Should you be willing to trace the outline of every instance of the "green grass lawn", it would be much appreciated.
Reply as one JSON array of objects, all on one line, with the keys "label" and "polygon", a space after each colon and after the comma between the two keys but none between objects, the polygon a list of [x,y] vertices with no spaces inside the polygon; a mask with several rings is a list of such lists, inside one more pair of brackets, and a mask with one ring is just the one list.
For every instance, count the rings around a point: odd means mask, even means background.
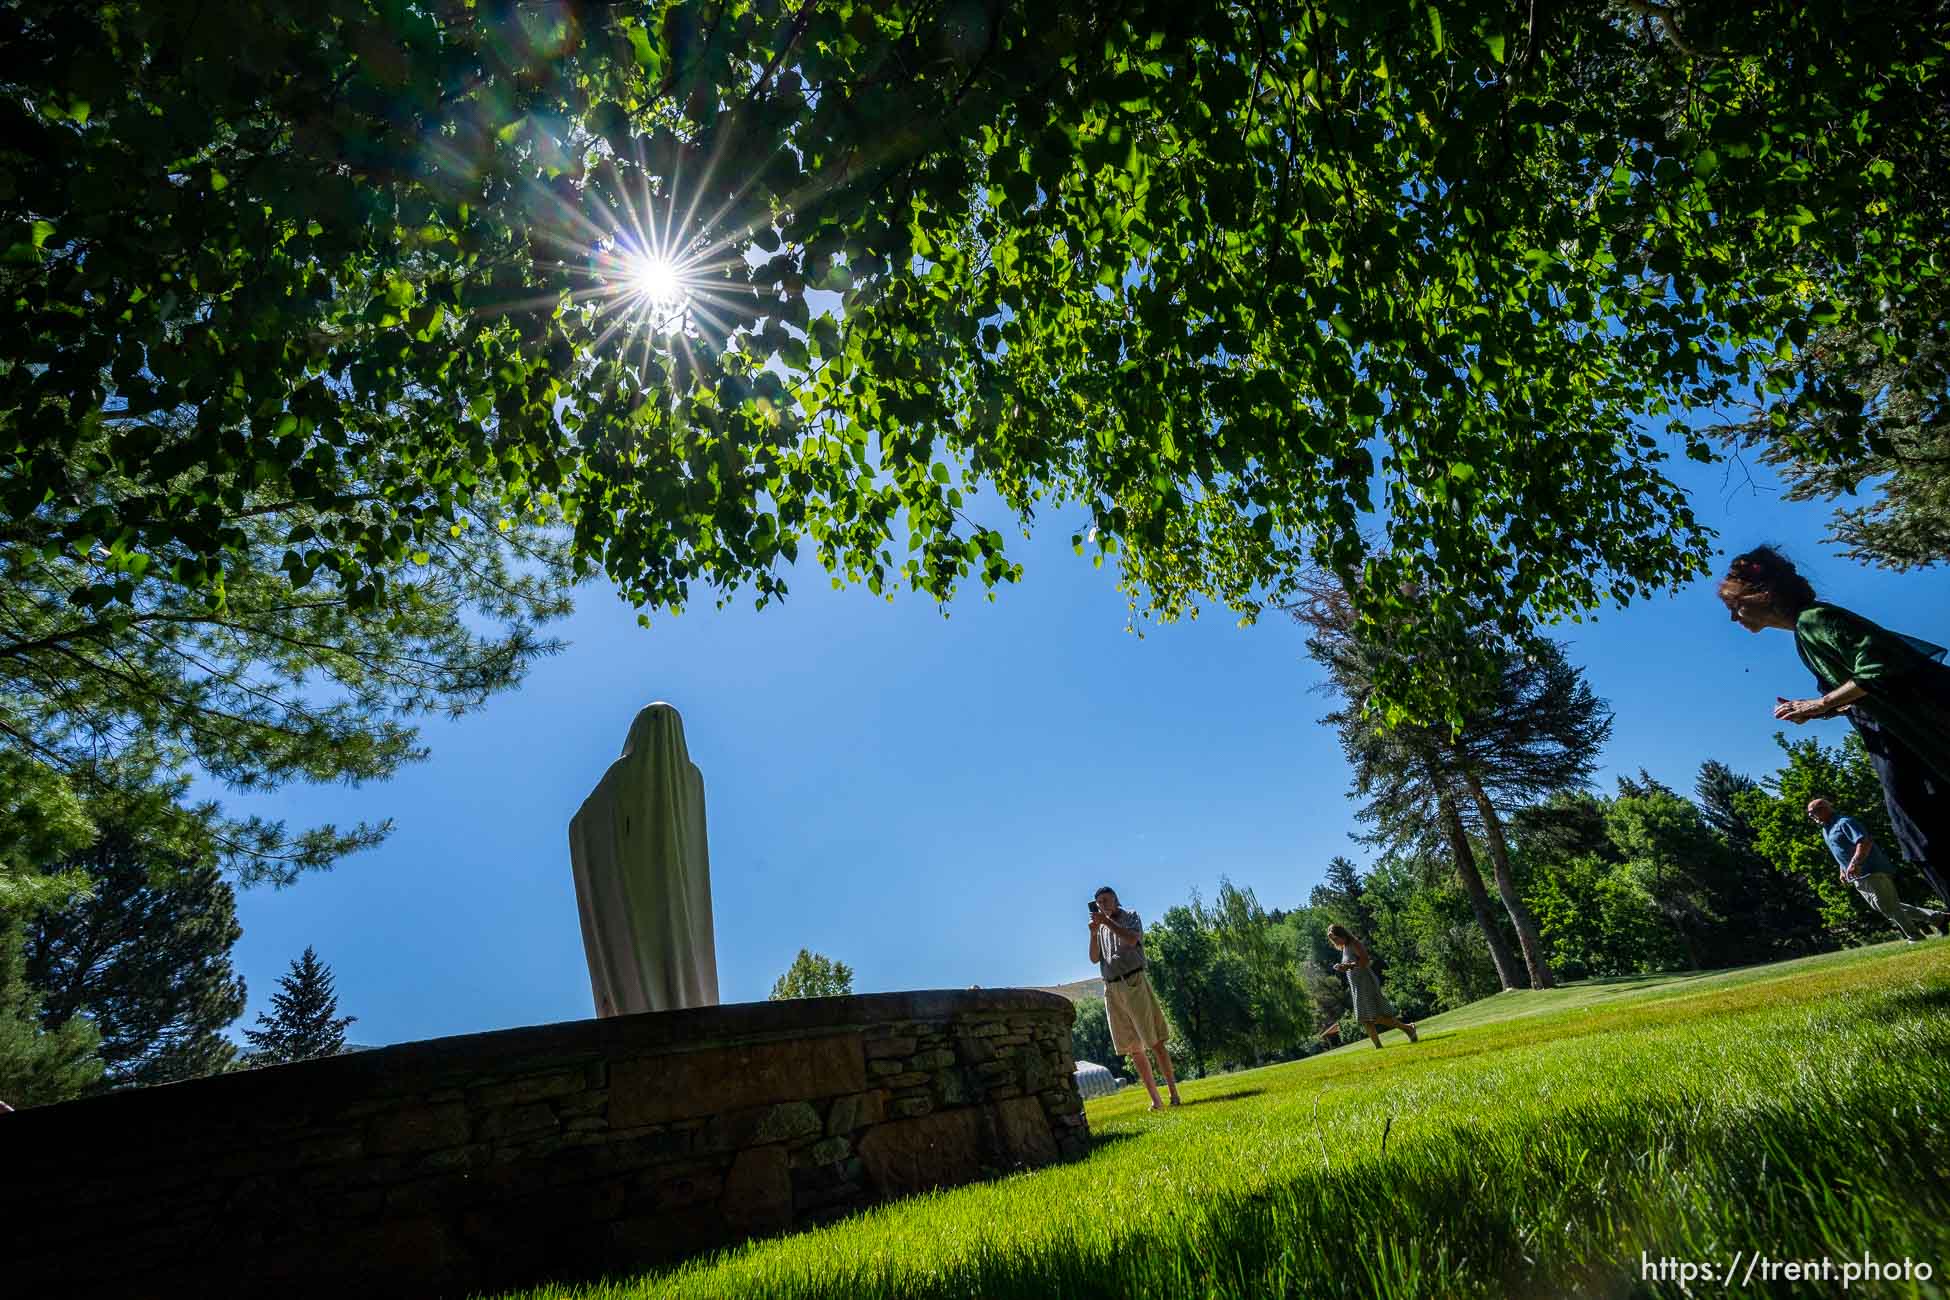
[{"label": "green grass lawn", "polygon": [[[1682,1295],[1679,1281],[1641,1280],[1641,1252],[1745,1268],[1750,1258],[1924,1261],[1939,1273],[1929,1283],[1855,1284],[1848,1294],[1950,1296],[1941,1275],[1950,1265],[1950,940],[1876,947],[1735,972],[1590,981],[1543,993],[1506,993],[1423,1023],[1419,1046],[1391,1031],[1378,1053],[1363,1041],[1311,1059],[1187,1084],[1183,1109],[1152,1116],[1140,1088],[1089,1104],[1096,1149],[1078,1162],[880,1207],[825,1228],[762,1241],[640,1278],[525,1293],[541,1297],[1153,1297]],[[1741,1287],[1694,1281],[1691,1295],[1841,1295],[1843,1283],[1763,1282],[1764,1272]]]}]

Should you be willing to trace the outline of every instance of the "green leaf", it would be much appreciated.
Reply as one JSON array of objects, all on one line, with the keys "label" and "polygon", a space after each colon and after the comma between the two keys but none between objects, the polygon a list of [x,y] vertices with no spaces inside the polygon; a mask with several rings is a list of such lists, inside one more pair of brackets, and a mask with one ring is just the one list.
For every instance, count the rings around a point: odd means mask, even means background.
[{"label": "green leaf", "polygon": [[627,34],[631,45],[633,57],[638,66],[653,77],[660,73],[662,62],[656,50],[652,45],[647,32],[639,21],[631,21],[627,29]]}]

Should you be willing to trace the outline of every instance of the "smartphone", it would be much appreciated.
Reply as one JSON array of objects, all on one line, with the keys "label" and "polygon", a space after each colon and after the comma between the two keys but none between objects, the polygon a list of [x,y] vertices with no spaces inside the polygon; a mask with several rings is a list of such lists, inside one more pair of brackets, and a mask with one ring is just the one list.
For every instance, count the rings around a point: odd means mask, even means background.
[{"label": "smartphone", "polygon": [[1094,915],[1100,911],[1098,905],[1093,899],[1088,904],[1089,912]]}]

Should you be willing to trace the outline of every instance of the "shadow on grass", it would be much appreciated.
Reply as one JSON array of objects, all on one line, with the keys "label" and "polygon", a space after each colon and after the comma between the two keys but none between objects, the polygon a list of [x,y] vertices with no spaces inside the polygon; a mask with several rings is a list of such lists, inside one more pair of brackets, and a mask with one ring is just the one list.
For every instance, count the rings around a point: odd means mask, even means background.
[{"label": "shadow on grass", "polygon": [[1937,984],[1922,988],[1905,988],[1897,990],[1888,995],[1891,1009],[1897,1015],[1924,1015],[1943,1012],[1950,1009],[1950,985]]},{"label": "shadow on grass", "polygon": [[1140,1134],[1127,1131],[1098,1132],[1093,1130],[1091,1134],[1090,1146],[1083,1158],[1086,1160],[1094,1158],[1122,1142],[1137,1138]]},{"label": "shadow on grass", "polygon": [[1181,1104],[1181,1108],[1240,1100],[1261,1095],[1266,1091],[1261,1088],[1247,1088],[1184,1100]]},{"label": "shadow on grass", "polygon": [[[1710,1222],[1720,1233],[1748,1232],[1788,1249],[1817,1253],[1824,1234],[1842,1230],[1841,1211],[1818,1192],[1873,1155],[1883,1176],[1864,1192],[1894,1214],[1893,1188],[1915,1201],[1908,1232],[1950,1210],[1950,1198],[1927,1174],[1939,1154],[1918,1146],[1914,1130],[1876,1113],[1873,1085],[1844,1085],[1823,1097],[1764,1102],[1734,1124],[1702,1123],[1696,1102],[1681,1098],[1631,1098],[1574,1106],[1519,1123],[1478,1121],[1438,1126],[1382,1153],[1370,1151],[1256,1190],[1213,1195],[1196,1221],[1110,1239],[1080,1238],[958,1257],[925,1274],[897,1278],[836,1266],[831,1273],[768,1277],[767,1300],[892,1300],[1031,1300],[1052,1295],[1081,1300],[1198,1294],[1226,1300],[1316,1296],[1667,1296],[1678,1292],[1643,1285],[1640,1250],[1668,1247],[1683,1225]],[[1745,1204],[1727,1192],[1765,1187],[1773,1192],[1717,1219],[1714,1207]],[[1676,1159],[1706,1191],[1677,1192]],[[1420,1242],[1416,1252],[1394,1249],[1405,1236]],[[724,1295],[755,1296],[760,1292],[733,1286]]]},{"label": "shadow on grass", "polygon": [[[1932,1241],[1950,1209],[1950,1187],[1939,1174],[1950,1154],[1940,1129],[1917,1129],[1911,1119],[1944,1074],[1943,1039],[1930,1012],[1950,1008],[1950,983],[1877,989],[1849,1008],[1848,1023],[1925,1021],[1920,1050],[1908,1066],[1885,1077],[1827,1078],[1716,1115],[1695,1095],[1645,1095],[1628,1086],[1617,1096],[1511,1118],[1397,1125],[1386,1150],[1345,1151],[1319,1170],[1294,1170],[1270,1184],[1206,1195],[1195,1218],[1121,1234],[1106,1229],[960,1253],[919,1274],[891,1262],[834,1254],[825,1266],[808,1268],[796,1261],[739,1278],[729,1269],[711,1290],[675,1288],[685,1294],[789,1300],[1024,1300],[1058,1294],[1069,1300],[1112,1300],[1193,1294],[1227,1300],[1280,1296],[1664,1297],[1679,1292],[1645,1285],[1641,1256],[1703,1231],[1815,1255],[1860,1226],[1848,1204],[1855,1199],[1903,1242]],[[613,1292],[548,1288],[529,1300],[617,1300],[661,1295],[673,1269],[615,1281]],[[1117,1143],[1150,1133],[1094,1133],[1085,1161]],[[1241,1100],[1265,1089],[1236,1089],[1197,1101]],[[1856,1190],[1839,1201],[1831,1189],[1845,1183]]]}]

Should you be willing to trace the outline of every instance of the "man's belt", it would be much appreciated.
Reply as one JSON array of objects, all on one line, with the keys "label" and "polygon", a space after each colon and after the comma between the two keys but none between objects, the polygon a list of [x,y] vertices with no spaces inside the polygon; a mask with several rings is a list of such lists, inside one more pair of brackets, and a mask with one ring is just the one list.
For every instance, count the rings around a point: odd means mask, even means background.
[{"label": "man's belt", "polygon": [[1114,977],[1107,978],[1106,984],[1125,981],[1139,974],[1143,973],[1146,968],[1142,965],[1137,968],[1122,975]]}]

